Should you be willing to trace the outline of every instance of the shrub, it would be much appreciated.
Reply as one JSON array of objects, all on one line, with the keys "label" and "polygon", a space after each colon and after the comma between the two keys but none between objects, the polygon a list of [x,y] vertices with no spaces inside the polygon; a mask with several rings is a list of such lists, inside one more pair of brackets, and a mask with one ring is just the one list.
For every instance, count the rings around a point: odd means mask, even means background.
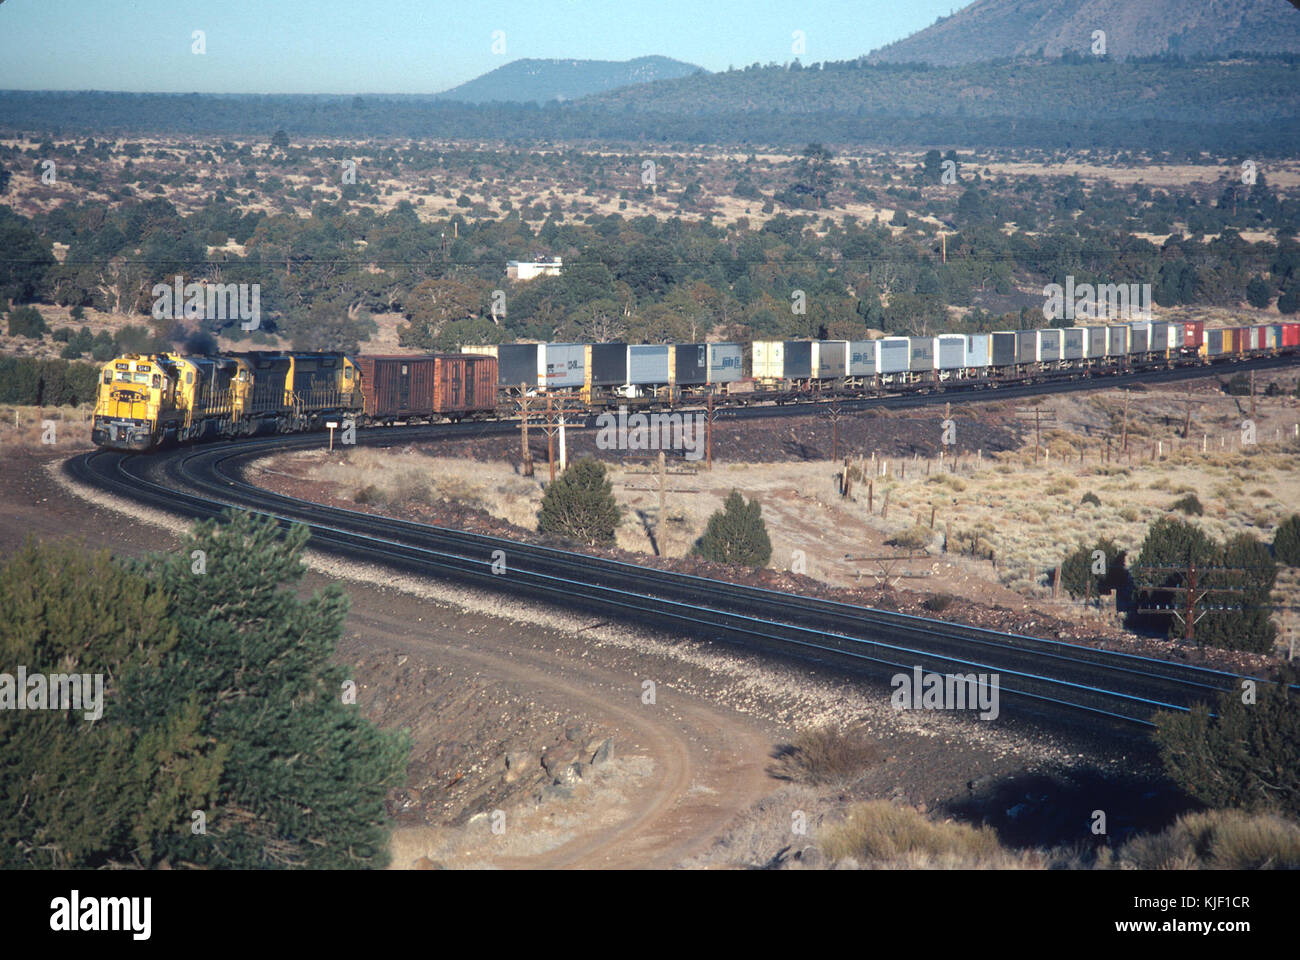
[{"label": "shrub", "polygon": [[733,489],[722,508],[710,517],[705,532],[692,548],[692,553],[715,562],[761,567],[766,566],[771,557],[772,547],[761,513],[761,506],[756,497],[747,502],[739,491]]},{"label": "shrub", "polygon": [[1204,512],[1204,508],[1196,494],[1191,493],[1173,502],[1170,507],[1171,510],[1177,510],[1189,516],[1202,516]]},{"label": "shrub", "polygon": [[1273,556],[1277,562],[1290,566],[1300,566],[1300,514],[1293,514],[1279,524],[1274,536],[1272,547]]},{"label": "shrub", "polygon": [[948,594],[940,593],[931,595],[922,603],[926,610],[937,613],[941,613],[950,607],[955,598]]},{"label": "shrub", "polygon": [[933,531],[923,525],[917,524],[907,530],[895,534],[887,543],[908,550],[919,550],[924,548],[930,543],[933,536]]},{"label": "shrub", "polygon": [[1189,714],[1158,713],[1155,736],[1165,768],[1172,779],[1189,795],[1210,806],[1241,808],[1251,811],[1277,811],[1293,818],[1300,816],[1300,702],[1288,685],[1300,679],[1294,666],[1283,669],[1279,684],[1258,683],[1255,703],[1243,703],[1240,689],[1220,694],[1213,716],[1207,707],[1198,704]]},{"label": "shrub", "polygon": [[[1128,573],[1126,567],[1126,552],[1111,540],[1103,538],[1091,546],[1083,546],[1068,556],[1061,564],[1061,586],[1076,599],[1087,597],[1097,598],[1112,591],[1125,588],[1128,582]],[[1098,559],[1101,563],[1100,573],[1096,569]]]},{"label": "shrub", "polygon": [[620,519],[620,514],[604,464],[590,457],[574,461],[556,481],[547,487],[538,515],[538,524],[540,532],[557,534],[590,545],[613,542]]},{"label": "shrub", "polygon": [[894,805],[886,801],[871,801],[855,805],[844,822],[830,830],[820,844],[825,855],[832,860],[853,857],[867,864],[918,860],[923,864],[937,860],[949,866],[976,866],[1002,864],[1009,858],[990,827],[977,828],[954,822],[936,824],[914,809]]},{"label": "shrub", "polygon": [[847,783],[856,779],[882,758],[881,750],[859,732],[849,732],[833,727],[819,727],[796,734],[789,743],[778,745],[772,755],[775,762],[767,769],[771,776],[788,781],[811,784]]},{"label": "shrub", "polygon": [[1102,503],[1095,493],[1089,491],[1082,496],[1080,503],[1083,504],[1089,504],[1100,507]]},{"label": "shrub", "polygon": [[1208,811],[1183,816],[1167,829],[1157,834],[1137,837],[1123,846],[1118,854],[1118,865],[1122,868],[1149,870],[1225,869],[1230,870],[1281,869],[1300,869],[1300,825],[1272,814],[1246,814],[1239,811]]},{"label": "shrub", "polygon": [[8,334],[12,337],[20,336],[31,339],[40,339],[48,329],[44,319],[38,310],[31,306],[20,306],[10,310],[8,318]]}]

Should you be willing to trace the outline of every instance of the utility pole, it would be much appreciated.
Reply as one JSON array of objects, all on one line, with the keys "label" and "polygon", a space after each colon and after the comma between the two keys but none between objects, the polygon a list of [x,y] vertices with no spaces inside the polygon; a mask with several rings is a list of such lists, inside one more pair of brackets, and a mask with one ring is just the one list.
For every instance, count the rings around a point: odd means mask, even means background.
[{"label": "utility pole", "polygon": [[1129,391],[1125,390],[1124,395],[1123,420],[1121,443],[1121,453],[1127,453],[1128,431],[1129,395]]},{"label": "utility pole", "polygon": [[1034,459],[1035,466],[1039,461],[1039,452],[1041,440],[1041,423],[1046,422],[1056,422],[1056,415],[1054,411],[1043,411],[1039,405],[1031,408],[1017,408],[1016,413],[1019,418],[1028,419],[1031,415],[1034,422],[1035,436]]},{"label": "utility pole", "polygon": [[[1249,572],[1246,568],[1209,567],[1198,567],[1195,561],[1189,561],[1186,567],[1179,565],[1150,565],[1133,567],[1131,571],[1161,574],[1177,573],[1183,577],[1183,585],[1159,585],[1138,587],[1136,592],[1150,594],[1165,592],[1182,595],[1178,604],[1164,607],[1154,605],[1138,606],[1139,610],[1146,612],[1168,612],[1183,623],[1185,641],[1192,642],[1195,638],[1195,625],[1207,614],[1207,610],[1196,611],[1210,593],[1245,593],[1245,589],[1240,587],[1200,587],[1201,575],[1208,573],[1225,574],[1244,574]],[[1222,610],[1242,610],[1240,606],[1218,608]]]},{"label": "utility pole", "polygon": [[834,399],[828,404],[827,416],[832,426],[832,454],[831,461],[839,461],[839,438],[838,425],[841,418],[842,410],[840,403],[838,399]]},{"label": "utility pole", "polygon": [[527,383],[521,383],[520,397],[516,401],[520,408],[521,424],[521,451],[523,463],[523,476],[530,477],[534,475],[534,469],[529,442],[528,431],[531,414],[532,398],[527,396]]}]

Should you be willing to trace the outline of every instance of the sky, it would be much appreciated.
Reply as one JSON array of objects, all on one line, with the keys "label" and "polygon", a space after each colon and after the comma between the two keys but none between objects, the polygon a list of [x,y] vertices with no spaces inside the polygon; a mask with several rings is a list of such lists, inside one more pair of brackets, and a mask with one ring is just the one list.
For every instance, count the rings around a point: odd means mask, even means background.
[{"label": "sky", "polygon": [[[802,63],[850,59],[923,28],[965,4],[966,0],[606,0],[535,0],[529,3],[463,0],[454,3],[401,0],[0,0],[0,89],[237,93],[437,93],[522,57],[623,60],[658,53],[714,70],[795,59],[796,31],[802,31]],[[202,31],[203,54],[196,51],[195,31]]]}]

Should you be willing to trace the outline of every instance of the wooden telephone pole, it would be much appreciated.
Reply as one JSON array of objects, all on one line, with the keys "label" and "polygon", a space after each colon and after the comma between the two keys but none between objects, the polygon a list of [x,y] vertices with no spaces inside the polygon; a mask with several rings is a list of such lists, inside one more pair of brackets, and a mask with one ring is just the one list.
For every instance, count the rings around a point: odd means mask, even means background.
[{"label": "wooden telephone pole", "polygon": [[[1142,612],[1166,612],[1177,618],[1184,624],[1184,640],[1191,642],[1195,637],[1195,625],[1210,611],[1203,609],[1198,613],[1198,609],[1210,593],[1245,593],[1244,587],[1203,587],[1199,585],[1202,574],[1211,573],[1243,574],[1250,571],[1243,568],[1232,568],[1208,566],[1199,566],[1192,560],[1187,566],[1175,565],[1154,565],[1132,567],[1131,571],[1161,574],[1177,573],[1182,575],[1182,583],[1178,585],[1141,586],[1136,588],[1138,593],[1152,594],[1165,592],[1182,595],[1179,605],[1150,605],[1137,607]],[[1242,610],[1240,606],[1220,606],[1219,610]]]},{"label": "wooden telephone pole", "polygon": [[1039,454],[1041,439],[1041,426],[1043,422],[1056,422],[1056,415],[1054,411],[1043,411],[1041,407],[1037,406],[1029,408],[1017,408],[1016,413],[1019,418],[1024,419],[1032,418],[1034,422],[1035,436],[1034,459],[1035,466],[1039,461]]},{"label": "wooden telephone pole", "polygon": [[[528,437],[530,423],[539,424],[547,437],[549,476],[551,483],[556,479],[554,439],[556,432],[561,428],[558,422],[563,418],[576,417],[579,425],[585,422],[586,406],[577,405],[569,398],[560,398],[558,402],[552,395],[547,394],[542,408],[542,398],[527,396],[527,384],[520,384],[523,395],[514,399],[519,409],[524,476],[533,476],[534,469]],[[566,419],[565,426],[575,426]]]}]

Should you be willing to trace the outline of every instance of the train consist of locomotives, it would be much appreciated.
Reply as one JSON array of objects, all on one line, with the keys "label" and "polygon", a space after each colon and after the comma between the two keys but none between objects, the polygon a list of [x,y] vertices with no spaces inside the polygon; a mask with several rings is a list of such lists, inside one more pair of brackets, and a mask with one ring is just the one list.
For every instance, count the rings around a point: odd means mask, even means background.
[{"label": "train consist of locomotives", "polygon": [[147,450],[172,442],[320,429],[329,421],[349,417],[359,426],[505,417],[518,413],[512,399],[522,395],[556,394],[598,410],[623,405],[653,408],[714,398],[719,403],[785,402],[839,396],[854,397],[1017,382],[1032,382],[1189,365],[1214,364],[1261,356],[1300,354],[1300,322],[1206,329],[1202,321],[1138,321],[1034,330],[858,340],[753,341],[748,350],[739,343],[643,344],[520,343],[463,347],[461,353],[420,356],[351,356],[335,353],[255,352],[217,356],[125,355],[104,364],[92,431],[93,443],[113,449]]}]

